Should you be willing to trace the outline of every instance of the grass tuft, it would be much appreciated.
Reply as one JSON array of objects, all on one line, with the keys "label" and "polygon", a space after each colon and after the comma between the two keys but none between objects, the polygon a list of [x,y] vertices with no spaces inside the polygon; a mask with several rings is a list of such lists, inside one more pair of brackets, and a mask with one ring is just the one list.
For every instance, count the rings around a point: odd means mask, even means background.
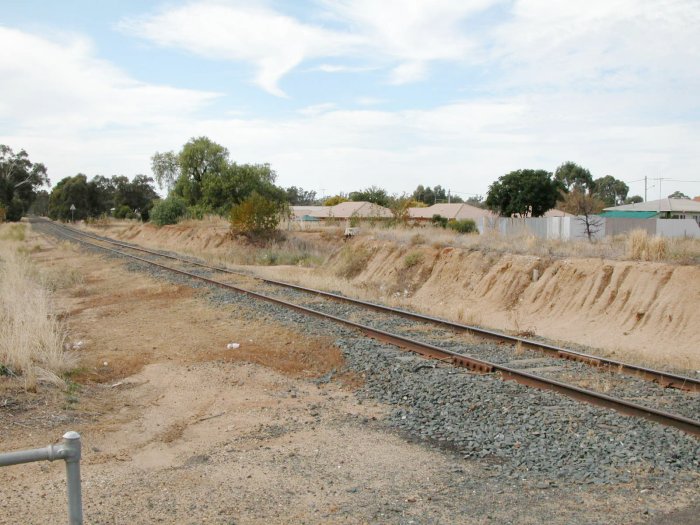
[{"label": "grass tuft", "polygon": [[38,382],[48,382],[61,385],[60,374],[71,368],[73,362],[69,355],[65,354],[63,347],[65,335],[64,325],[52,314],[48,290],[42,286],[37,279],[38,272],[34,268],[28,257],[13,249],[3,246],[0,262],[0,365],[6,375],[22,376],[26,390],[35,391]]}]

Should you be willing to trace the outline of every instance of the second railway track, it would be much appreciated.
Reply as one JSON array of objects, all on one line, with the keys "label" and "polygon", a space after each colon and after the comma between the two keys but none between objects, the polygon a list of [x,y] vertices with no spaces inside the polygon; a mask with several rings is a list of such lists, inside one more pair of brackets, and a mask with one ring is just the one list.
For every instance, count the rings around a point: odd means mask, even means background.
[{"label": "second railway track", "polygon": [[[253,278],[226,268],[215,267],[179,255],[152,250],[92,234],[39,219],[37,224],[60,236],[170,271],[299,311],[305,314],[323,318],[360,330],[370,337],[437,359],[484,373],[499,373],[501,377],[539,388],[553,390],[570,397],[678,428],[696,436],[700,435],[699,402],[696,392],[700,391],[700,380],[610,360],[535,341],[409,312],[272,280]],[[235,284],[210,278],[212,272],[220,272],[239,281]],[[485,344],[474,342],[474,335],[500,343]],[[391,331],[374,327],[380,317],[382,326],[391,325]],[[676,387],[671,389],[649,384],[648,379],[661,385]],[[239,284],[244,278],[248,286],[244,289]],[[123,250],[137,251],[141,255],[133,255]],[[157,262],[167,258],[169,265]],[[420,333],[421,341],[415,339],[415,333]],[[518,346],[514,355],[513,343]],[[100,245],[107,242],[111,247]],[[181,267],[172,266],[173,261]]]}]

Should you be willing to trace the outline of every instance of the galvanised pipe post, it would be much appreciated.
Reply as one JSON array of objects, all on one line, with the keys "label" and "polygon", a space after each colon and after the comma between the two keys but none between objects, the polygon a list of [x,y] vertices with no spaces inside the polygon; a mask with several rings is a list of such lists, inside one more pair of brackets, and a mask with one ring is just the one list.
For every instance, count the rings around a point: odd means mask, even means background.
[{"label": "galvanised pipe post", "polygon": [[80,435],[76,432],[70,431],[63,435],[63,440],[61,444],[50,445],[46,447],[0,454],[0,467],[39,461],[51,461],[63,459],[66,463],[67,485],[69,517],[69,525],[83,525],[80,471],[81,445]]},{"label": "galvanised pipe post", "polygon": [[80,474],[81,444],[80,435],[74,431],[70,431],[63,435],[63,449],[65,452],[65,458],[67,481],[67,489],[69,520],[69,525],[82,525],[83,521],[82,510],[81,483]]}]

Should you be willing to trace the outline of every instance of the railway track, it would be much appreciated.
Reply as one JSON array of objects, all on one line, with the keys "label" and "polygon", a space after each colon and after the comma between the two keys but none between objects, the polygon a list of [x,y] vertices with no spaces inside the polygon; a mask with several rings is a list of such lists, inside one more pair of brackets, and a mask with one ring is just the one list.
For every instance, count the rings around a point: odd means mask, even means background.
[{"label": "railway track", "polygon": [[[40,219],[34,219],[39,225],[55,235],[188,277],[301,312],[305,314],[329,320],[360,331],[370,337],[428,357],[481,373],[495,373],[505,380],[513,380],[525,385],[537,388],[551,390],[575,399],[612,409],[627,415],[643,418],[677,428],[696,436],[700,436],[700,423],[697,419],[698,409],[695,392],[700,391],[700,380],[598,357],[528,339],[465,325],[341,296],[331,293],[267,279],[258,279],[268,290],[264,293],[212,278],[201,273],[219,272],[231,277],[251,277],[227,268],[215,267],[177,255],[148,249],[99,236]],[[636,400],[634,393],[625,399],[572,384],[571,377],[591,365],[597,370],[612,371],[616,377],[626,373],[638,380],[651,380],[664,387],[672,387],[690,392],[676,392],[675,399],[691,395],[691,402],[675,403],[672,395],[664,407],[687,404],[686,414],[676,413],[648,405],[648,399]],[[378,315],[397,317],[412,324],[421,323],[460,333],[518,345],[521,353],[520,359],[490,360],[462,351],[464,344],[447,338],[439,344],[418,340],[405,334],[407,328],[389,331],[373,327],[368,319]],[[320,308],[318,302],[344,303],[346,309],[338,313],[338,308]],[[534,357],[522,356],[522,349],[546,353],[550,360]],[[359,309],[369,309],[373,312],[370,316],[359,314]],[[162,259],[173,261],[181,267],[163,264]],[[284,294],[294,293],[296,301],[290,302]],[[365,317],[360,321],[350,320],[349,317]],[[560,365],[547,365],[552,360]],[[142,255],[135,255],[127,251],[136,251]],[[195,269],[183,269],[189,265]],[[569,380],[560,380],[565,375]]]}]

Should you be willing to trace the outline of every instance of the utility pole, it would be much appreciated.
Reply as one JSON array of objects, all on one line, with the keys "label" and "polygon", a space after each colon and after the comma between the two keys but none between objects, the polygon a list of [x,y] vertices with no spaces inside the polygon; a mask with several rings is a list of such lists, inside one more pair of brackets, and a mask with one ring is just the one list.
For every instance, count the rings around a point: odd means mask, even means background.
[{"label": "utility pole", "polygon": [[647,176],[644,177],[644,181],[645,185],[644,186],[645,190],[644,199],[645,203],[647,200]]}]

